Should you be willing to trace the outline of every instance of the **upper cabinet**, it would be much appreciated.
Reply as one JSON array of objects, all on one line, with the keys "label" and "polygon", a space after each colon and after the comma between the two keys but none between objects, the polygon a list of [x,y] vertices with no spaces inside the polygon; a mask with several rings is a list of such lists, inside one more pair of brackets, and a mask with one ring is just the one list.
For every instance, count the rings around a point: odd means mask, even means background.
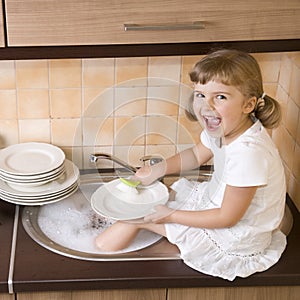
[{"label": "upper cabinet", "polygon": [[7,39],[8,46],[35,46],[131,44],[228,41],[295,39],[300,39],[300,0],[222,0],[209,0],[205,1],[197,0],[146,0],[57,0],[5,0],[6,5]]},{"label": "upper cabinet", "polygon": [[0,10],[1,8],[0,15],[0,47],[4,47],[5,46],[4,33],[4,28],[3,13],[2,14],[3,10],[2,2],[0,2]]}]

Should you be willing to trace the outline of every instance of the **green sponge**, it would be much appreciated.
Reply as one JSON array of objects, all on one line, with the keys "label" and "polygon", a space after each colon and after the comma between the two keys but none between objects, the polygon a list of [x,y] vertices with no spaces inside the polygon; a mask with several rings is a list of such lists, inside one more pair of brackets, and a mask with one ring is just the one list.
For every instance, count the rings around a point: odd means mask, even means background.
[{"label": "green sponge", "polygon": [[139,181],[133,181],[123,178],[119,178],[121,182],[130,187],[136,188],[141,182]]}]

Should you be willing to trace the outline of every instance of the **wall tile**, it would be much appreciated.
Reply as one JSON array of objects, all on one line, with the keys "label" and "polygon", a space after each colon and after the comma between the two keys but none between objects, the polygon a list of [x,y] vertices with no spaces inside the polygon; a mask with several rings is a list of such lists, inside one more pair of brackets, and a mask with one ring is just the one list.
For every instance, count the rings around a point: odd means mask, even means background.
[{"label": "wall tile", "polygon": [[79,59],[61,59],[57,60],[49,60],[49,68],[50,76],[49,80],[50,84],[50,88],[79,88],[83,85],[81,83],[82,79],[82,75],[81,60]]},{"label": "wall tile", "polygon": [[79,118],[81,115],[81,89],[51,89],[50,92],[50,112],[52,118]]},{"label": "wall tile", "polygon": [[114,85],[114,58],[101,58],[99,59],[83,59],[82,63],[83,65],[83,87],[109,87]]},{"label": "wall tile", "polygon": [[277,90],[276,96],[275,99],[280,103],[282,111],[282,122],[286,127],[286,115],[288,99],[288,92],[283,89],[280,85],[278,85]]},{"label": "wall tile", "polygon": [[42,142],[49,143],[51,142],[50,137],[50,123],[49,119],[28,119],[26,120],[19,120],[19,142]]},{"label": "wall tile", "polygon": [[146,107],[147,87],[115,87],[115,100],[114,105],[115,103],[114,116],[141,116],[145,115],[146,111]]},{"label": "wall tile", "polygon": [[144,145],[145,143],[145,117],[141,116],[137,116],[135,117],[116,117],[115,120],[116,127],[115,131],[114,140],[114,145],[119,146],[123,146]]},{"label": "wall tile", "polygon": [[148,59],[145,57],[131,57],[127,58],[116,58],[116,86],[146,86],[147,82],[148,66]]},{"label": "wall tile", "polygon": [[179,85],[174,85],[172,86],[150,87],[148,88],[147,111],[147,115],[162,115],[177,116],[179,111],[179,106],[180,90]]},{"label": "wall tile", "polygon": [[182,67],[181,82],[186,85],[192,88],[193,83],[191,81],[189,75],[190,72],[196,63],[204,57],[205,56],[184,56],[182,59]]},{"label": "wall tile", "polygon": [[300,210],[300,183],[299,179],[297,179],[293,176],[291,174],[288,187],[288,193],[298,209],[299,212]]},{"label": "wall tile", "polygon": [[1,106],[0,113],[0,120],[11,119],[16,119],[17,117],[17,105],[16,94],[16,90],[1,90],[0,88],[0,108]]},{"label": "wall tile", "polygon": [[18,128],[18,121],[16,120],[0,120],[0,148],[3,148],[8,146],[14,144],[18,143],[19,139]]},{"label": "wall tile", "polygon": [[200,140],[200,134],[203,129],[200,124],[199,122],[193,122],[189,120],[185,116],[181,116],[179,117],[178,136],[178,144],[195,144],[199,142]]},{"label": "wall tile", "polygon": [[256,53],[252,55],[256,58],[258,62],[261,69],[263,80],[264,82],[269,83],[274,82],[272,83],[277,83],[279,78],[280,70],[281,62],[280,64],[281,54],[279,53]]},{"label": "wall tile", "polygon": [[300,113],[299,111],[298,120],[297,130],[296,137],[296,141],[300,146]]},{"label": "wall tile", "polygon": [[48,88],[49,84],[48,73],[48,64],[47,60],[29,60],[24,61],[16,61],[16,84],[18,88]]},{"label": "wall tile", "polygon": [[278,85],[277,83],[265,83],[264,86],[264,92],[268,95],[274,98],[276,98],[277,89]]},{"label": "wall tile", "polygon": [[185,117],[185,111],[187,108],[191,97],[193,97],[193,88],[184,84],[181,84],[180,89],[180,102],[179,114],[180,116],[184,115]]},{"label": "wall tile", "polygon": [[292,172],[295,178],[297,178],[299,182],[300,180],[300,145],[296,144],[295,147],[294,156],[293,154],[294,159],[293,161]]},{"label": "wall tile", "polygon": [[83,169],[83,161],[82,154],[83,152],[82,147],[70,147],[60,146],[60,148],[64,151],[66,158],[67,159],[71,160],[79,169]]},{"label": "wall tile", "polygon": [[18,105],[18,115],[20,119],[44,119],[49,118],[50,114],[49,107],[49,94],[48,89],[17,89]]},{"label": "wall tile", "polygon": [[151,116],[147,117],[147,132],[146,143],[149,145],[158,145],[163,144],[161,145],[169,144],[176,145],[177,143],[177,118],[173,117],[165,116]]},{"label": "wall tile", "polygon": [[[144,150],[145,152],[145,147],[143,146],[134,145],[130,146],[118,146],[114,147],[114,155],[120,159],[126,162],[130,165],[136,167],[140,167],[144,165],[140,159],[145,155]],[[118,168],[122,167],[116,164],[116,165],[117,169]]]},{"label": "wall tile", "polygon": [[169,85],[173,83],[176,85],[180,82],[181,66],[181,57],[176,56],[172,57],[149,57],[149,70],[148,75],[149,77],[148,82],[150,86],[156,86]]},{"label": "wall tile", "polygon": [[292,63],[296,65],[296,66],[300,68],[300,53],[299,51],[297,52],[293,52],[287,53],[288,57],[292,60]]},{"label": "wall tile", "polygon": [[147,145],[146,148],[146,155],[149,155],[161,157],[165,159],[176,154],[177,152],[176,145]]},{"label": "wall tile", "polygon": [[83,147],[83,168],[86,169],[95,169],[100,168],[98,169],[105,168],[113,168],[113,163],[109,160],[104,159],[100,159],[95,163],[90,161],[90,156],[91,154],[100,153],[113,154],[113,147],[111,146],[95,146],[93,147]]},{"label": "wall tile", "polygon": [[114,119],[112,118],[102,118],[98,117],[100,118],[84,118],[83,121],[83,145],[86,146],[110,146],[114,144],[113,133],[114,135]]},{"label": "wall tile", "polygon": [[280,73],[279,78],[279,83],[285,91],[289,91],[291,77],[292,67],[292,62],[289,58],[287,54],[283,54],[281,57]]},{"label": "wall tile", "polygon": [[294,100],[296,104],[300,107],[300,87],[299,89],[300,83],[300,67],[293,65],[292,70],[290,85],[289,93],[290,97]]},{"label": "wall tile", "polygon": [[83,109],[82,116],[87,117],[109,117],[113,115],[114,111],[114,88],[85,88],[83,92]]},{"label": "wall tile", "polygon": [[290,170],[291,170],[293,161],[293,155],[295,144],[295,142],[292,137],[287,130],[287,129],[282,126],[279,127],[273,130],[272,137],[274,141],[277,146],[281,156],[283,160],[286,164],[289,169]]},{"label": "wall tile", "polygon": [[81,146],[82,144],[82,135],[81,124],[80,119],[72,118],[74,119],[52,119],[51,122],[51,131],[52,135],[51,142],[56,145],[59,146],[70,146],[68,147]]},{"label": "wall tile", "polygon": [[297,130],[297,126],[299,118],[300,109],[290,97],[287,104],[286,119],[286,127],[288,131],[291,135],[294,140],[296,140]]},{"label": "wall tile", "polygon": [[0,61],[0,89],[15,89],[16,87],[16,79],[15,62],[13,61]]}]

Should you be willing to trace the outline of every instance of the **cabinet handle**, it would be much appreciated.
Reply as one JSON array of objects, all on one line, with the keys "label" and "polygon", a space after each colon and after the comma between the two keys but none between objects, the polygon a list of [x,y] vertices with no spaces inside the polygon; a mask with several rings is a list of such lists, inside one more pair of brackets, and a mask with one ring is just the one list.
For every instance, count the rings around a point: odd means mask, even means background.
[{"label": "cabinet handle", "polygon": [[124,24],[124,31],[149,31],[170,30],[187,30],[204,29],[205,27],[204,23],[200,21],[196,21],[196,22],[189,23],[175,24],[159,24],[155,25],[147,24],[142,25],[140,24]]}]

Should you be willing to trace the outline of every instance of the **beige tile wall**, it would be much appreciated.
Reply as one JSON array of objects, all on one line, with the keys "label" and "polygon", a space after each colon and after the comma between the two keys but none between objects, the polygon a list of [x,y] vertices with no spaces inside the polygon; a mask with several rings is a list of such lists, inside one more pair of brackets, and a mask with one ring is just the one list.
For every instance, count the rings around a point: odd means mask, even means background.
[{"label": "beige tile wall", "polygon": [[[80,168],[95,168],[89,161],[89,154],[98,151],[112,153],[134,165],[141,166],[139,158],[148,154],[157,154],[167,157],[198,142],[200,126],[187,120],[184,115],[184,106],[191,92],[188,73],[194,63],[199,60],[201,56],[190,56],[182,57],[169,57],[113,58],[91,59],[0,61],[0,149],[15,143],[34,141],[52,143],[62,148],[69,159],[73,160]],[[282,102],[284,113],[282,126],[273,132],[273,137],[278,146],[285,165],[289,194],[300,209],[300,52],[294,53],[279,53],[255,54],[262,69],[266,92]],[[111,167],[110,162],[100,161],[99,167]]]}]

